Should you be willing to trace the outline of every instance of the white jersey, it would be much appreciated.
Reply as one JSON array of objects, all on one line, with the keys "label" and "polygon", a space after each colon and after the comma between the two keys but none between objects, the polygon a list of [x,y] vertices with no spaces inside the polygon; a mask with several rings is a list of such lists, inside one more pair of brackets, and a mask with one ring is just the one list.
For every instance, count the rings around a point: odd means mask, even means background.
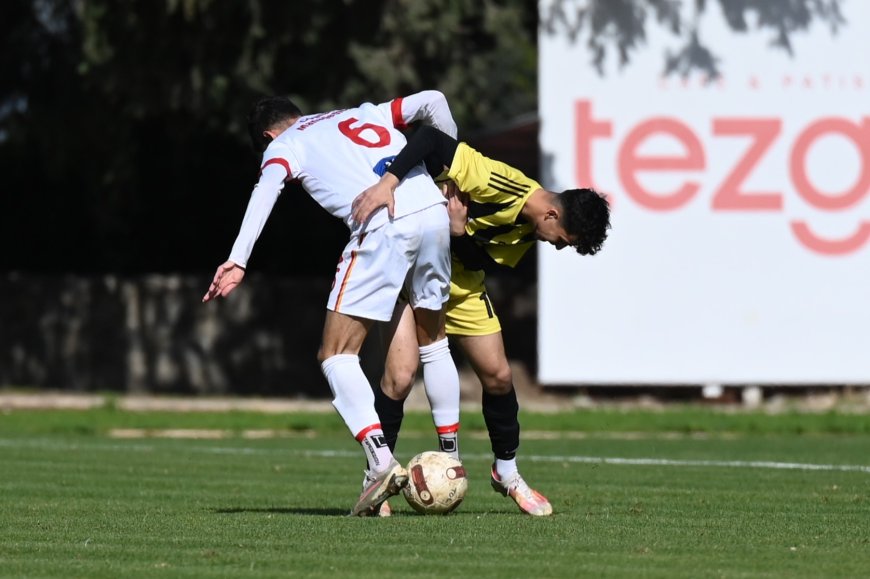
[{"label": "white jersey", "polygon": [[[385,208],[375,212],[365,225],[354,224],[351,219],[351,203],[361,192],[378,181],[387,166],[406,144],[406,139],[399,130],[412,121],[419,120],[456,137],[457,129],[443,95],[435,90],[423,92],[378,105],[367,103],[355,108],[304,116],[271,142],[264,153],[260,179],[254,190],[239,234],[229,259],[244,268],[269,214],[286,181],[296,179],[322,207],[345,222],[354,236],[363,231],[373,231],[387,222],[389,217]],[[444,197],[421,165],[410,172],[397,188],[395,194],[394,220],[432,206],[445,203]]]}]

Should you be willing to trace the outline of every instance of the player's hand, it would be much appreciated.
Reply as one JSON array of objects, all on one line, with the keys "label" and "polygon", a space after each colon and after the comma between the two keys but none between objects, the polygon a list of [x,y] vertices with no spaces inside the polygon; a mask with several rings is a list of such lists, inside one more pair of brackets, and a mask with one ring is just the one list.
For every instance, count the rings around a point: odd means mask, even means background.
[{"label": "player's hand", "polygon": [[468,216],[468,196],[460,191],[453,181],[449,181],[442,185],[442,190],[447,200],[447,207],[450,224],[450,232],[451,236],[461,236],[466,234],[466,227]]},{"label": "player's hand", "polygon": [[241,282],[245,274],[245,269],[231,261],[227,261],[218,267],[212,282],[208,290],[202,299],[202,302],[207,302],[219,296],[224,298],[235,289]]},{"label": "player's hand", "polygon": [[385,206],[391,219],[394,214],[394,208],[395,202],[394,195],[394,191],[399,182],[398,178],[387,171],[383,176],[376,184],[370,187],[357,196],[352,203],[352,218],[355,223],[362,224],[366,222],[374,212]]}]

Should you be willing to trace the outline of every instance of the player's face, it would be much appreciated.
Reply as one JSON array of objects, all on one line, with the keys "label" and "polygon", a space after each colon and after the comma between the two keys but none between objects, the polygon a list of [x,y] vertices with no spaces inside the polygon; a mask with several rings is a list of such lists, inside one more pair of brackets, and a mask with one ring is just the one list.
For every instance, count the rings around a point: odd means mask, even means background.
[{"label": "player's face", "polygon": [[536,236],[538,240],[549,243],[554,246],[559,250],[569,246],[575,246],[578,240],[576,236],[569,235],[558,219],[544,219],[538,226],[536,230]]}]

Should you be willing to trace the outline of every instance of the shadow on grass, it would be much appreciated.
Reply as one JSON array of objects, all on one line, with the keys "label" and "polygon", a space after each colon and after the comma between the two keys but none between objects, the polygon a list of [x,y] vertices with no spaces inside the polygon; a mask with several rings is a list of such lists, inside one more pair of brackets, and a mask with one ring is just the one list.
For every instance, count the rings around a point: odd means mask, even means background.
[{"label": "shadow on grass", "polygon": [[255,508],[235,507],[233,508],[216,508],[210,510],[216,514],[231,514],[254,513],[283,514],[311,515],[324,516],[346,516],[349,511],[344,509],[312,508],[280,508],[276,507],[270,508]]},{"label": "shadow on grass", "polygon": [[[230,507],[232,508],[216,508],[210,509],[213,514],[281,514],[327,516],[340,516],[345,517],[349,515],[349,511],[345,509],[315,508],[282,508],[278,507],[264,508]],[[452,517],[465,515],[486,516],[523,516],[515,511],[496,511],[481,509],[467,509],[463,508],[444,516]],[[416,517],[425,516],[415,512],[403,510],[398,512],[394,511],[394,516],[405,517]],[[429,515],[437,517],[439,515]]]}]

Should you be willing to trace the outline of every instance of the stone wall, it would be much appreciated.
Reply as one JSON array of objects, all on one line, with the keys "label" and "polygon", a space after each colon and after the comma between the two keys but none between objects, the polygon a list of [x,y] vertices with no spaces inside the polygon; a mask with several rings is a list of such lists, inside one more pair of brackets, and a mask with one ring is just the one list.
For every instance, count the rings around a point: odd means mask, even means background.
[{"label": "stone wall", "polygon": [[0,281],[0,385],[31,386],[87,391],[104,390],[136,393],[277,394],[323,395],[325,386],[316,359],[329,281],[321,282],[267,279],[250,276],[229,299],[202,305],[201,300],[209,279],[195,276],[45,276],[11,274]]},{"label": "stone wall", "polygon": [[[205,304],[200,301],[211,277],[185,275],[113,276],[4,274],[0,278],[0,386],[31,387],[78,391],[115,391],[128,393],[269,395],[326,398],[330,392],[316,361],[330,280],[292,279],[249,275],[229,299]],[[488,287],[505,329],[509,355],[531,364],[534,358],[534,294],[517,290],[518,280],[494,281]],[[363,352],[364,368],[373,381],[380,375],[380,356],[376,341],[370,340]]]}]

